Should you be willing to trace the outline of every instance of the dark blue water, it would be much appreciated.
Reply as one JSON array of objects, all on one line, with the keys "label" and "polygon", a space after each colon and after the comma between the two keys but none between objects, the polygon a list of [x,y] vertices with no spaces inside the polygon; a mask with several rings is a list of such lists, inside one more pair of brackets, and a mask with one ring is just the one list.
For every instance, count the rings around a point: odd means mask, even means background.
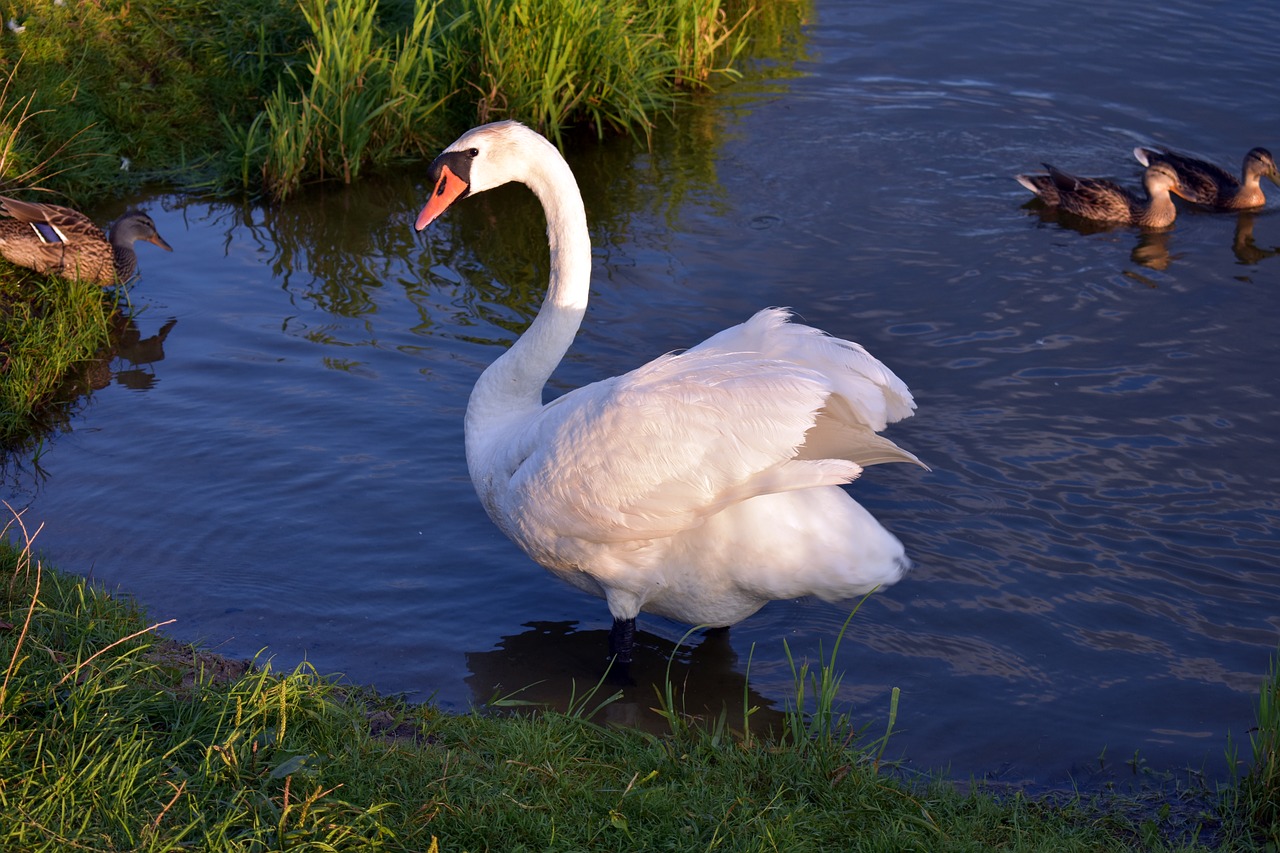
[{"label": "dark blue water", "polygon": [[[1011,177],[1045,162],[1139,185],[1133,145],[1163,142],[1235,167],[1254,144],[1280,150],[1270,106],[1280,101],[1280,44],[1253,23],[1267,7],[1178,1],[1160,8],[907,2],[882,10],[818,1],[794,66],[723,92],[656,130],[652,152],[623,139],[573,149],[597,244],[594,298],[576,345],[553,381],[552,395],[695,342],[767,305],[791,305],[807,323],[862,342],[912,385],[920,411],[889,434],[932,467],[876,466],[852,490],[907,546],[916,570],[862,607],[841,647],[842,699],[854,720],[882,732],[891,688],[902,688],[893,753],[915,767],[1047,785],[1125,773],[1134,753],[1150,768],[1227,778],[1226,739],[1245,740],[1264,673],[1280,639],[1276,346],[1280,187],[1262,212],[1240,216],[1182,211],[1172,231],[1152,237],[1127,228],[1080,233],[1022,205],[1029,196]],[[321,671],[461,709],[538,682],[524,697],[558,703],[595,680],[609,622],[605,604],[554,581],[491,527],[470,490],[460,424],[471,383],[535,313],[547,270],[540,212],[526,193],[502,190],[466,201],[424,236],[410,228],[426,192],[423,174],[310,194],[279,210],[160,196],[147,201],[173,255],[141,249],[144,279],[130,293],[140,337],[166,333],[162,345],[113,361],[114,381],[94,393],[39,459],[40,476],[11,464],[7,496],[45,526],[38,541],[48,561],[136,596],[170,634],[240,657],[261,653],[285,670],[306,659]],[[695,706],[758,704],[766,726],[792,693],[784,640],[797,659],[830,649],[847,612],[828,604],[778,601],[723,636],[691,637],[674,662]],[[658,678],[686,627],[648,617],[637,676]],[[606,712],[615,721],[652,725],[653,691],[645,683]]]}]

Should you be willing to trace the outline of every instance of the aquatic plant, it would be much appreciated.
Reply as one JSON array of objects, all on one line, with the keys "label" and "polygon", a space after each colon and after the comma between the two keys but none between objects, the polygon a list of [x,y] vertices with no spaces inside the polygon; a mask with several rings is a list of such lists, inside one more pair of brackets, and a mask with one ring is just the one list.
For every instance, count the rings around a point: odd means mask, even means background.
[{"label": "aquatic plant", "polygon": [[575,123],[590,126],[599,136],[608,131],[648,132],[657,116],[673,108],[681,86],[702,85],[716,71],[732,76],[728,63],[741,50],[743,14],[731,23],[720,0],[682,0],[672,3],[635,0],[603,5],[589,0],[473,0],[472,15],[460,37],[447,45],[452,64],[469,66],[469,87],[461,97],[474,103],[474,113],[480,123],[505,117],[519,119],[560,143],[563,132]]},{"label": "aquatic plant", "polygon": [[275,197],[284,198],[308,179],[337,179],[350,184],[366,165],[382,165],[411,153],[423,157],[436,143],[436,114],[448,91],[448,75],[439,70],[437,4],[431,0],[415,0],[412,24],[391,42],[381,38],[377,24],[377,3],[364,0],[305,0],[299,5],[313,36],[307,43],[305,72],[289,66],[259,114],[243,131],[227,123],[241,179],[250,187],[259,172],[263,186]]}]

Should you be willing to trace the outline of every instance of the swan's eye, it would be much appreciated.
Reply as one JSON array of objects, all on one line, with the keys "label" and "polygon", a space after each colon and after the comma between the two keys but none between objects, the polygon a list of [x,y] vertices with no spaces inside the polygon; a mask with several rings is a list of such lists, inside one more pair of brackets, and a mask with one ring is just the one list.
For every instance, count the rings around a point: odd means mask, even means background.
[{"label": "swan's eye", "polygon": [[468,149],[467,153],[470,158],[474,158],[478,157],[479,153],[480,153],[478,149],[473,147],[473,148]]}]

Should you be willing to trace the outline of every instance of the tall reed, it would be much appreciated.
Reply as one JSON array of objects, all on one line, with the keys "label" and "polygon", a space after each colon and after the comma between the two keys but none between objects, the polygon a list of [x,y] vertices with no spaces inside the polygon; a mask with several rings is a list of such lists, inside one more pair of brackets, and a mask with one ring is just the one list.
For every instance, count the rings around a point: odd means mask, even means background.
[{"label": "tall reed", "polygon": [[470,66],[471,95],[479,122],[502,118],[518,118],[559,142],[563,130],[577,119],[593,127],[599,135],[611,129],[650,128],[652,115],[670,108],[675,100],[668,82],[675,72],[674,58],[656,26],[656,18],[635,0],[605,4],[582,0],[474,0],[474,16],[468,29],[472,39],[451,43],[453,62]]},{"label": "tall reed", "polygon": [[451,62],[469,67],[467,99],[471,99],[479,122],[511,117],[528,123],[558,142],[571,125],[587,124],[600,136],[609,131],[649,132],[655,119],[675,105],[682,87],[702,86],[716,71],[733,76],[730,64],[744,46],[743,25],[748,15],[743,13],[732,20],[720,0],[626,0],[608,5],[585,0],[473,0],[473,17],[461,39],[448,42]]},{"label": "tall reed", "polygon": [[367,164],[382,165],[411,152],[420,156],[438,143],[434,114],[444,100],[450,78],[439,71],[437,17],[439,2],[415,0],[413,18],[407,30],[390,42],[379,31],[376,0],[303,0],[300,7],[311,31],[305,73],[289,67],[259,114],[243,132],[229,126],[239,158],[239,172],[246,181],[253,180],[257,160],[264,186],[277,198],[286,197],[306,179],[337,179],[350,184]]}]

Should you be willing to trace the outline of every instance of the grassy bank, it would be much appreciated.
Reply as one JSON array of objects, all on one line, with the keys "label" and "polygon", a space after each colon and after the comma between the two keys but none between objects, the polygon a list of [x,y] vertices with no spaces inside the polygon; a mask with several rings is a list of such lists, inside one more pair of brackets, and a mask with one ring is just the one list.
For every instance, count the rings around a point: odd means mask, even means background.
[{"label": "grassy bank", "polygon": [[131,184],[159,181],[200,190],[263,192],[282,199],[308,180],[354,180],[365,170],[428,157],[461,130],[479,121],[517,117],[555,138],[573,126],[589,127],[596,133],[629,132],[642,136],[684,95],[717,79],[730,79],[746,57],[778,56],[807,12],[807,0],[625,0],[604,4],[586,0],[177,0],[166,3],[102,0],[95,3],[42,4],[13,21],[21,29],[0,40],[0,64],[5,82],[0,109],[0,134],[7,140],[0,191],[41,183],[80,201]]},{"label": "grassy bank", "polygon": [[[784,731],[769,736],[687,724],[671,687],[660,702],[673,724],[663,738],[595,725],[588,713],[607,698],[602,691],[585,695],[574,713],[518,717],[474,713],[452,715],[334,683],[303,667],[286,674],[234,662],[161,640],[136,607],[39,564],[26,546],[0,549],[4,596],[0,624],[0,850],[366,850],[427,851],[552,849],[893,850],[1055,850],[1204,849],[1204,826],[1227,850],[1263,849],[1280,841],[1274,821],[1274,762],[1222,796],[1220,811],[1160,824],[1158,809],[1130,818],[1118,799],[1046,801],[974,787],[966,793],[942,781],[905,781],[877,762],[880,744],[851,737],[848,721],[821,700],[813,714],[790,714]],[[821,696],[836,676],[818,663],[810,670],[808,688]],[[11,521],[9,539],[22,543],[35,534]],[[1266,737],[1274,750],[1276,720],[1265,709]]]},{"label": "grassy bank", "polygon": [[68,420],[71,402],[80,394],[85,366],[109,344],[110,320],[117,295],[94,284],[45,277],[0,261],[0,453],[29,448],[45,435]]}]

